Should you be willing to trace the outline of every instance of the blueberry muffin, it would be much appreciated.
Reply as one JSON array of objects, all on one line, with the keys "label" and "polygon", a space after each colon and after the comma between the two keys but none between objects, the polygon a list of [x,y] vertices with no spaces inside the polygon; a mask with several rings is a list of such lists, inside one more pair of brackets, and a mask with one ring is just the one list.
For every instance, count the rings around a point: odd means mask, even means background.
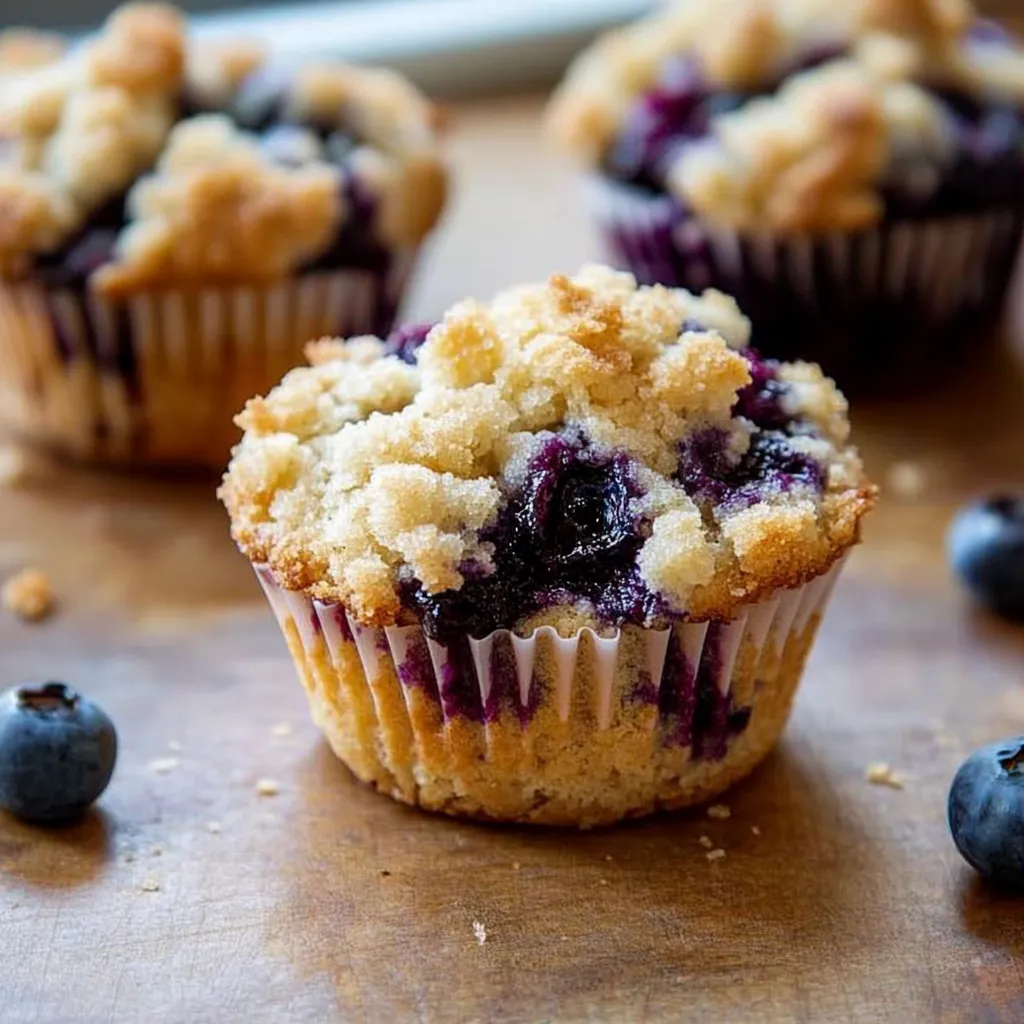
[{"label": "blueberry muffin", "polygon": [[238,41],[214,45],[189,41],[182,17],[171,7],[140,5],[119,8],[94,40],[70,50],[59,39],[19,31],[0,39],[0,423],[64,452],[94,460],[137,464],[223,467],[236,436],[230,416],[251,393],[267,388],[301,357],[302,344],[323,333],[387,332],[416,252],[444,205],[445,173],[437,152],[433,109],[414,88],[392,72],[341,65],[306,66],[287,73],[268,64],[258,47]]},{"label": "blueberry muffin", "polygon": [[727,0],[714,3],[682,2],[602,39],[575,63],[549,108],[551,135],[591,170],[586,185],[599,228],[614,258],[642,280],[698,289],[713,285],[733,294],[754,323],[754,345],[772,357],[816,359],[846,387],[879,388],[919,381],[992,332],[998,322],[1019,247],[1024,203],[1024,51],[998,25],[976,18],[966,0]]},{"label": "blueberry muffin", "polygon": [[587,826],[704,801],[752,770],[778,739],[833,582],[875,497],[848,436],[846,401],[815,365],[766,360],[747,347],[749,323],[726,295],[639,286],[630,274],[598,267],[453,307],[441,322],[378,338],[317,342],[309,348],[312,367],[293,370],[268,397],[252,399],[237,422],[245,430],[221,488],[237,544],[253,563],[283,630],[316,719],[336,752],[358,777],[400,800],[447,813],[500,820]]}]

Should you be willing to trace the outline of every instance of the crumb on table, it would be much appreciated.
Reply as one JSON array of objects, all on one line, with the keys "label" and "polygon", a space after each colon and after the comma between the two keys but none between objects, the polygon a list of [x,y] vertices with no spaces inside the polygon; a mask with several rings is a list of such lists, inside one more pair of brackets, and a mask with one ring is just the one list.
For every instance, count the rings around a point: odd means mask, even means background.
[{"label": "crumb on table", "polygon": [[715,804],[707,807],[707,816],[713,819],[722,820],[728,819],[731,815],[729,806],[722,804]]},{"label": "crumb on table", "polygon": [[920,497],[926,489],[927,483],[927,476],[924,469],[920,464],[910,461],[899,461],[890,465],[886,473],[886,489],[898,498],[911,499]]},{"label": "crumb on table", "polygon": [[867,765],[866,778],[872,784],[897,789],[902,789],[904,783],[902,777],[887,764],[883,762],[878,762]]},{"label": "crumb on table", "polygon": [[755,825],[751,825],[751,833],[755,836],[761,836],[761,831],[759,827]]},{"label": "crumb on table", "polygon": [[176,769],[180,766],[180,758],[173,756],[167,756],[153,759],[149,761],[147,766],[149,770],[156,774],[168,774]]},{"label": "crumb on table", "polygon": [[257,781],[255,788],[257,795],[265,797],[269,797],[277,795],[280,791],[280,785],[275,781],[268,778],[262,778]]},{"label": "crumb on table", "polygon": [[16,615],[28,621],[38,621],[47,617],[53,610],[55,603],[55,597],[48,576],[39,568],[26,568],[7,580],[2,590],[2,602],[4,607]]},{"label": "crumb on table", "polygon": [[222,827],[221,822],[215,821],[208,822],[206,827],[208,832],[212,834],[220,834],[222,831]]},{"label": "crumb on table", "polygon": [[726,851],[721,848],[718,848],[707,851],[706,856],[707,860],[711,862],[724,858],[726,855]]},{"label": "crumb on table", "polygon": [[478,944],[483,945],[487,940],[487,934],[484,924],[478,921],[474,921],[472,925],[474,934]]},{"label": "crumb on table", "polygon": [[701,835],[698,841],[700,845],[706,849],[711,849],[714,844],[710,837],[706,835]]},{"label": "crumb on table", "polygon": [[144,892],[159,892],[161,887],[159,882],[152,878],[146,878],[141,884],[140,889]]},{"label": "crumb on table", "polygon": [[288,722],[282,722],[273,726],[271,730],[272,735],[277,738],[282,738],[290,736],[293,734],[293,726]]}]

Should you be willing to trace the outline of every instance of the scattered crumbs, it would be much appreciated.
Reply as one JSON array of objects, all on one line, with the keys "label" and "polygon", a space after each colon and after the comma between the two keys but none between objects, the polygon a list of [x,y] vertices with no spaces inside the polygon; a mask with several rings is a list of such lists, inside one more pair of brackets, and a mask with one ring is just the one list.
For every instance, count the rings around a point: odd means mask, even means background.
[{"label": "scattered crumbs", "polygon": [[271,732],[274,737],[282,738],[290,736],[293,734],[293,726],[288,722],[281,722],[272,727]]},{"label": "scattered crumbs", "polygon": [[151,852],[151,856],[156,857],[160,857],[164,854],[164,849],[161,845],[157,845],[152,848]]},{"label": "scattered crumbs", "polygon": [[134,852],[130,851],[125,853],[124,858],[125,863],[130,863],[134,862],[135,858]]},{"label": "scattered crumbs", "polygon": [[700,845],[706,849],[711,849],[714,844],[710,837],[706,835],[701,835],[698,841]]},{"label": "scattered crumbs", "polygon": [[180,758],[173,756],[151,759],[148,763],[149,770],[157,774],[168,774],[176,769],[180,766]]},{"label": "scattered crumbs", "polygon": [[385,878],[391,877],[391,872],[387,870],[380,870],[380,877]]},{"label": "scattered crumbs", "polygon": [[5,608],[21,618],[30,621],[39,621],[47,617],[53,610],[55,603],[55,598],[48,576],[39,568],[26,568],[9,579],[5,584],[2,591],[2,603]]},{"label": "scattered crumbs", "polygon": [[208,822],[206,827],[208,832],[212,834],[220,834],[222,831],[222,827],[221,822],[215,821]]},{"label": "scattered crumbs", "polygon": [[726,856],[726,851],[721,848],[718,848],[707,851],[706,856],[707,860],[713,862],[721,859]]},{"label": "scattered crumbs", "polygon": [[560,941],[564,942],[568,940],[568,936],[564,935],[563,935],[561,936],[560,937]]},{"label": "scattered crumbs", "polygon": [[521,867],[521,864],[517,861],[512,863],[512,867],[514,871],[519,871]]},{"label": "scattered crumbs", "polygon": [[602,885],[607,885],[608,883],[606,879],[602,878],[600,879],[599,880],[599,884]]},{"label": "scattered crumbs", "polygon": [[14,488],[25,482],[30,475],[30,460],[24,449],[13,445],[5,445],[0,451],[0,486]]},{"label": "scattered crumbs", "polygon": [[487,934],[484,924],[478,921],[474,921],[472,926],[473,928],[474,935],[479,945],[483,945],[487,940]]},{"label": "scattered crumbs", "polygon": [[890,465],[886,473],[885,481],[888,491],[900,498],[909,499],[920,497],[926,489],[927,483],[927,476],[921,464],[910,461],[899,461]]},{"label": "scattered crumbs", "polygon": [[751,831],[754,836],[761,836],[761,831],[759,827],[755,825],[751,825]]},{"label": "scattered crumbs", "polygon": [[866,772],[866,778],[872,784],[897,789],[903,789],[903,779],[886,763],[879,762],[868,765]]},{"label": "scattered crumbs", "polygon": [[613,860],[613,856],[610,854],[605,855],[605,860],[609,862]]},{"label": "scattered crumbs", "polygon": [[174,753],[180,753],[183,749],[182,745],[179,741],[175,740],[169,740],[167,746],[169,750]]},{"label": "scattered crumbs", "polygon": [[152,878],[147,878],[141,883],[140,888],[143,892],[156,892],[160,891],[161,887],[159,882]]},{"label": "scattered crumbs", "polygon": [[255,787],[256,793],[260,796],[269,797],[277,795],[280,791],[280,785],[275,781],[268,778],[262,778],[257,781]]},{"label": "scattered crumbs", "polygon": [[724,820],[730,818],[731,812],[728,805],[720,804],[715,804],[707,807],[707,816],[713,819],[720,820]]}]

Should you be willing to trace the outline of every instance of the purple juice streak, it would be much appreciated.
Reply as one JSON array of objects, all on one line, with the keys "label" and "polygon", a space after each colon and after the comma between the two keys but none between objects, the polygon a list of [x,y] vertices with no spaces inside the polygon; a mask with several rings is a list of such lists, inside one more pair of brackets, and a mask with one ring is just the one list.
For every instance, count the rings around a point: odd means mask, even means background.
[{"label": "purple juice streak", "polygon": [[420,689],[435,701],[440,701],[437,679],[427,643],[421,635],[414,633],[409,638],[403,659],[397,666],[397,672],[400,682],[407,688]]},{"label": "purple juice streak", "polygon": [[657,706],[659,702],[659,689],[655,684],[650,673],[641,669],[631,690],[625,698],[629,704],[636,706]]},{"label": "purple juice streak", "polygon": [[708,628],[695,688],[696,697],[693,720],[693,753],[695,758],[719,760],[725,755],[727,747],[730,699],[728,694],[722,694],[717,683],[722,668],[724,627],[722,623],[711,623]]},{"label": "purple juice streak", "polygon": [[323,627],[316,609],[315,606],[310,613],[310,622],[315,636],[319,636],[323,634]]},{"label": "purple juice streak", "polygon": [[447,659],[441,671],[440,697],[445,719],[462,718],[472,722],[482,722],[484,717],[480,690],[472,657],[467,639],[463,638],[447,645]]},{"label": "purple juice streak", "polygon": [[491,688],[484,709],[484,720],[488,723],[498,722],[503,716],[514,715],[523,727],[528,724],[534,709],[521,705],[515,655],[511,642],[507,637],[496,637],[490,653]]},{"label": "purple juice streak", "polygon": [[343,606],[339,605],[335,605],[331,610],[333,618],[343,642],[354,643],[354,639],[348,619]]},{"label": "purple juice streak", "polygon": [[679,636],[673,631],[668,644],[661,686],[658,693],[658,706],[665,744],[670,746],[690,747],[693,740],[693,719],[696,700],[696,671],[684,654]]}]

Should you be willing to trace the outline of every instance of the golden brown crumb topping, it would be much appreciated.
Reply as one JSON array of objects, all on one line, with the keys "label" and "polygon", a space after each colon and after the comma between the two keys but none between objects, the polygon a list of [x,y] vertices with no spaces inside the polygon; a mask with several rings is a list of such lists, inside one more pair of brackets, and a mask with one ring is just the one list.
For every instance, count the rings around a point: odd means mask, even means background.
[{"label": "golden brown crumb topping", "polygon": [[263,48],[248,41],[190,43],[184,17],[170,5],[139,3],[118,8],[92,42],[67,50],[54,38],[21,30],[0,34],[0,174],[3,208],[14,212],[14,223],[0,227],[0,273],[21,273],[36,255],[54,252],[88,221],[91,213],[127,191],[130,216],[119,241],[117,263],[101,269],[101,285],[113,289],[208,278],[254,280],[288,273],[327,250],[347,216],[344,178],[367,166],[363,190],[373,207],[375,233],[384,245],[415,246],[435,223],[444,200],[445,171],[438,155],[433,109],[417,90],[392,72],[339,65],[306,69],[280,78],[280,115],[356,138],[352,154],[329,158],[311,131],[312,146],[289,150],[285,160],[244,132],[214,127],[194,110],[232,113],[248,79],[264,70]]},{"label": "golden brown crumb topping", "polygon": [[859,521],[873,503],[873,491],[847,438],[846,402],[830,380],[809,363],[782,367],[788,413],[803,424],[791,448],[820,468],[822,484],[773,490],[752,506],[694,500],[679,478],[681,446],[696,435],[721,437],[726,457],[737,462],[750,447],[755,425],[735,412],[738,392],[751,382],[751,365],[744,353],[750,326],[731,299],[712,290],[701,296],[662,287],[638,287],[632,275],[592,266],[576,275],[503,292],[487,303],[468,300],[455,306],[431,329],[413,366],[389,354],[380,339],[320,342],[310,348],[311,367],[293,370],[266,398],[253,398],[237,421],[245,432],[220,492],[231,516],[234,539],[253,562],[269,564],[283,584],[344,605],[363,622],[394,623],[401,613],[400,582],[411,575],[431,594],[461,588],[467,562],[487,573],[496,554],[485,533],[511,496],[522,490],[536,455],[557,435],[574,430],[600,451],[627,458],[635,480],[634,510],[648,526],[636,561],[645,583],[669,605],[696,615],[725,614],[738,603],[805,580],[827,568],[857,538]]},{"label": "golden brown crumb topping", "polygon": [[707,137],[679,149],[665,175],[666,186],[690,207],[713,221],[740,228],[769,227],[786,232],[858,228],[876,222],[883,210],[877,188],[907,152],[942,163],[952,157],[953,136],[948,113],[926,86],[940,86],[983,99],[1024,105],[1024,49],[1006,44],[986,45],[970,32],[977,22],[968,0],[726,0],[713,4],[695,0],[678,0],[669,8],[603,38],[577,60],[549,106],[549,131],[562,146],[590,165],[600,165],[635,100],[654,86],[667,58],[692,55],[712,89],[745,93],[780,80],[809,53],[835,51],[843,56],[792,76],[774,95],[749,100],[735,110],[712,117]]}]

